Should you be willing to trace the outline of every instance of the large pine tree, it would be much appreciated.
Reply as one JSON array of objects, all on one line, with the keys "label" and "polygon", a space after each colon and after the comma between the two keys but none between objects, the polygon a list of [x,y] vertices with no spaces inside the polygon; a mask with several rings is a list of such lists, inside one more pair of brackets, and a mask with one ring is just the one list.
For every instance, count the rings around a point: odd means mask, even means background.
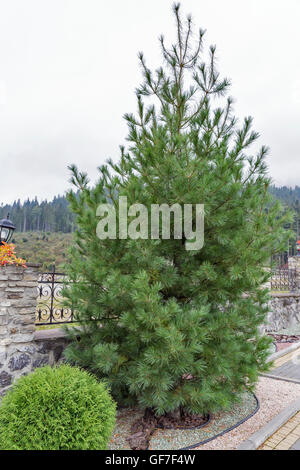
[{"label": "large pine tree", "polygon": [[[240,127],[232,111],[232,98],[226,97],[230,80],[220,78],[216,68],[215,47],[210,47],[207,62],[203,60],[203,30],[194,43],[191,17],[183,21],[178,5],[174,5],[178,41],[168,49],[162,36],[160,42],[164,65],[156,71],[149,70],[143,55],[139,55],[144,83],[136,90],[138,110],[136,115],[127,114],[129,149],[121,148],[120,163],[109,162],[100,168],[100,177],[97,186],[90,188],[86,174],[72,167],[72,178],[80,197],[70,191],[68,198],[77,217],[78,230],[69,268],[69,277],[74,281],[67,294],[81,322],[80,342],[73,330],[74,340],[66,353],[69,359],[108,380],[114,395],[119,402],[154,409],[158,415],[181,408],[191,413],[203,413],[230,406],[244,390],[254,387],[260,371],[265,371],[269,340],[258,332],[265,318],[268,293],[262,286],[267,280],[270,255],[283,247],[284,233],[278,204],[272,205],[268,191],[270,183],[265,161],[267,150],[264,146],[255,157],[247,151],[259,135],[251,129],[252,119],[247,117]],[[202,250],[187,251],[184,240],[174,239],[98,239],[96,230],[99,219],[96,215],[98,204],[109,201],[118,210],[119,196],[128,196],[128,205],[138,202],[150,208],[151,204],[205,204],[205,238]]]}]

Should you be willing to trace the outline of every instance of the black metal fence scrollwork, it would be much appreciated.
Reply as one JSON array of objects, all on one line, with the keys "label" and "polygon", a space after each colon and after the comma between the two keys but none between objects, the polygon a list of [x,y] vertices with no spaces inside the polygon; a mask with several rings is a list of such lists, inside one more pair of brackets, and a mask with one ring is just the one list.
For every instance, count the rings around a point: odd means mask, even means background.
[{"label": "black metal fence scrollwork", "polygon": [[293,292],[297,290],[297,269],[291,269],[279,268],[274,270],[272,274],[271,281],[271,291]]},{"label": "black metal fence scrollwork", "polygon": [[64,284],[68,283],[66,275],[60,272],[56,272],[54,264],[52,272],[45,273],[41,273],[38,280],[38,294],[36,316],[36,325],[44,325],[55,324],[70,323],[74,321],[74,313],[72,309],[64,307],[63,302],[62,290]]},{"label": "black metal fence scrollwork", "polygon": [[[52,272],[45,273],[41,273],[38,280],[38,294],[36,314],[36,325],[44,325],[70,323],[74,323],[74,311],[70,308],[66,308],[63,304],[62,290],[64,285],[69,283],[66,274],[61,272],[56,272],[54,264]],[[272,273],[270,285],[272,291],[293,292],[298,289],[298,284],[297,269],[276,268]]]}]

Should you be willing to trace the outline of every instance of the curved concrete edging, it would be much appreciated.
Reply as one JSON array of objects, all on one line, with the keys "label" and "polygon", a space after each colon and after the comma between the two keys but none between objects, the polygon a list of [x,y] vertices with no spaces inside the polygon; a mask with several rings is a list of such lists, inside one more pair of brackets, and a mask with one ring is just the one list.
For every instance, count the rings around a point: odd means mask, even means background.
[{"label": "curved concrete edging", "polygon": [[271,354],[267,360],[267,362],[270,362],[275,360],[289,353],[294,351],[300,347],[300,341],[293,343],[292,345],[280,351]]},{"label": "curved concrete edging", "polygon": [[255,450],[272,435],[292,417],[300,410],[300,398],[299,398],[283,410],[268,423],[264,426],[258,431],[252,435],[238,446],[237,450]]},{"label": "curved concrete edging", "polygon": [[199,442],[190,446],[179,449],[180,450],[190,450],[198,447],[216,439],[233,430],[237,428],[245,422],[252,418],[259,410],[260,408],[260,404],[259,400],[255,394],[253,393],[254,398],[255,396],[256,403],[256,407],[253,412],[252,412],[247,416],[233,425],[221,432],[216,435]]}]

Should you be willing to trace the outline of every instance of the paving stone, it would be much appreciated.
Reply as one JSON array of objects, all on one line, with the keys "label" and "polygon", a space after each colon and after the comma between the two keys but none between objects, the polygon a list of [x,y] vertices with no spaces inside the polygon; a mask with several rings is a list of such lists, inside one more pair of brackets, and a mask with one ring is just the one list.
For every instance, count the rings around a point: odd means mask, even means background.
[{"label": "paving stone", "polygon": [[285,426],[287,429],[294,429],[296,426],[296,422],[295,424],[292,420],[288,422]]},{"label": "paving stone", "polygon": [[293,361],[289,361],[276,368],[271,370],[271,375],[292,379],[300,380],[300,365],[298,364],[294,364]]},{"label": "paving stone", "polygon": [[282,441],[281,437],[275,438],[271,437],[273,438],[267,441],[267,445],[273,446],[273,447],[277,445]]},{"label": "paving stone", "polygon": [[288,444],[283,443],[279,444],[278,446],[276,446],[274,450],[288,450],[290,449],[290,445]]},{"label": "paving stone", "polygon": [[290,435],[293,439],[295,441],[300,437],[298,433],[297,434],[292,432]]},{"label": "paving stone", "polygon": [[271,447],[275,450],[300,450],[300,426],[299,422],[300,418],[300,411],[279,429],[271,436],[267,440],[262,448],[263,451],[265,447]]}]

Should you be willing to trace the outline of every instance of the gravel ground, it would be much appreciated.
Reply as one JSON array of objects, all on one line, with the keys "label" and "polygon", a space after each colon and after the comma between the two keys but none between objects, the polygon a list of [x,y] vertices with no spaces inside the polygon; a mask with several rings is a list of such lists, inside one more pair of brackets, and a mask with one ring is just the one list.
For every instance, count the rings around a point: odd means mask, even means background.
[{"label": "gravel ground", "polygon": [[214,440],[197,448],[200,450],[234,450],[242,442],[250,437],[251,435],[262,427],[281,411],[290,403],[300,397],[300,385],[282,381],[261,377],[257,386],[256,394],[260,402],[260,410],[251,418],[237,428]]},{"label": "gravel ground", "polygon": [[[257,403],[255,398],[252,393],[245,392],[241,398],[240,403],[236,403],[230,410],[221,412],[213,415],[210,422],[201,428],[193,429],[156,429],[150,440],[149,449],[154,450],[175,450],[184,448],[190,446],[207,439],[213,437],[239,422],[254,412],[257,407]],[[129,449],[129,445],[126,439],[130,434],[130,429],[131,425],[137,418],[142,416],[142,412],[134,409],[126,408],[118,411],[117,416],[117,423],[112,436],[109,446],[109,450],[124,450]]]},{"label": "gravel ground", "polygon": [[157,429],[151,438],[149,449],[156,450],[173,450],[182,449],[200,442],[215,436],[235,425],[253,413],[257,407],[257,403],[253,394],[246,392],[242,398],[241,403],[236,403],[230,410],[217,413],[211,416],[211,420],[207,425],[202,428],[196,429],[192,429],[178,430],[174,429],[170,430],[163,430]]}]

